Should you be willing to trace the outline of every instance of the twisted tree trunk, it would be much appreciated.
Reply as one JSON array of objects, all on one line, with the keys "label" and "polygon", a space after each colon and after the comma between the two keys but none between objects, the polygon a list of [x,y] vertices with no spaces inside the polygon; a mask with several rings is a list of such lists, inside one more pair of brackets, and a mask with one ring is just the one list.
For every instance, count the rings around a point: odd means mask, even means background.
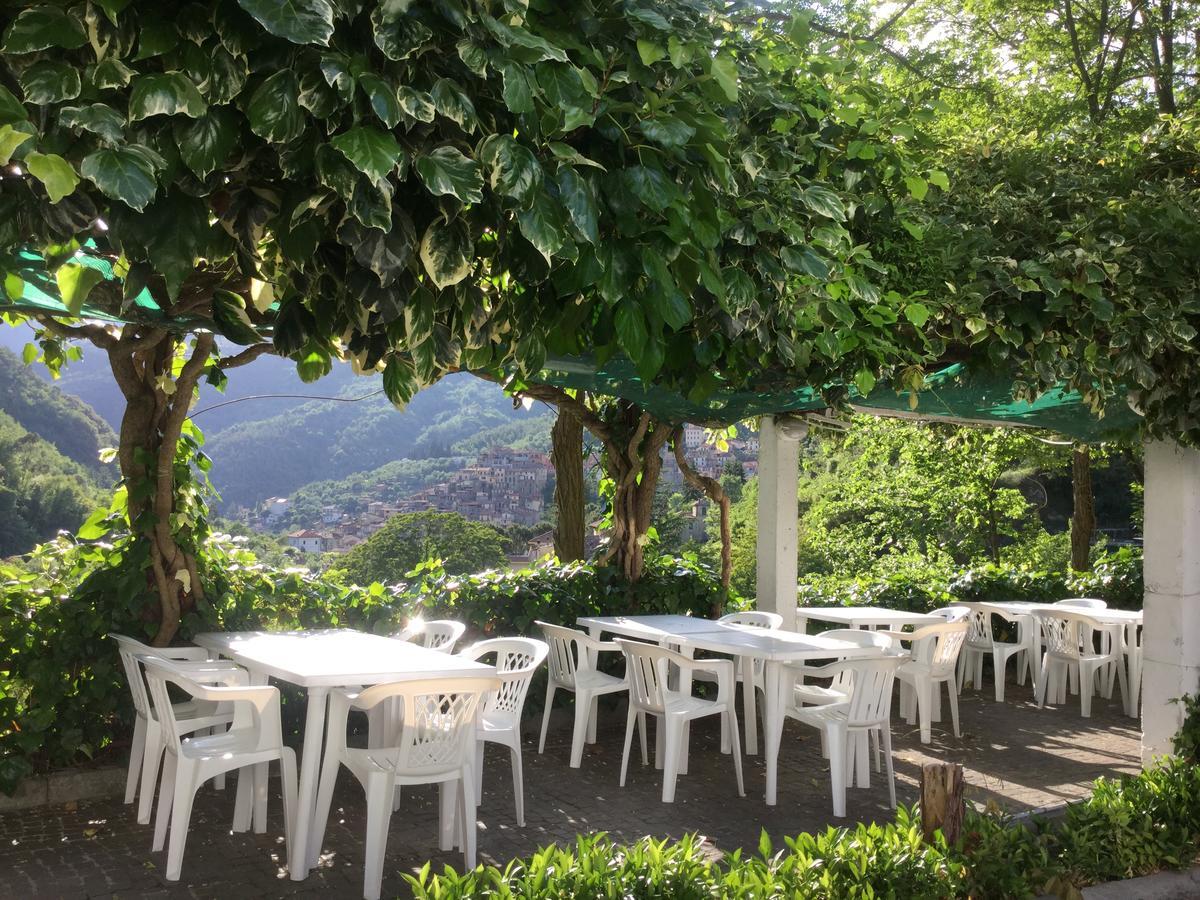
[{"label": "twisted tree trunk", "polygon": [[[38,319],[49,333],[66,340],[86,340],[106,352],[113,375],[127,403],[119,428],[117,458],[126,497],[126,514],[132,536],[144,542],[148,558],[147,589],[157,600],[146,616],[157,625],[153,645],[166,646],[176,636],[183,617],[205,597],[195,553],[198,524],[178,516],[177,453],[185,422],[201,378],[212,364],[216,345],[212,333],[198,333],[192,349],[176,372],[176,357],[184,338],[163,329],[128,324],[121,331],[94,324],[68,326],[51,319]],[[269,344],[258,344],[220,362],[222,370],[244,365],[271,349]]]},{"label": "twisted tree trunk", "polygon": [[700,474],[693,469],[686,459],[681,427],[675,430],[672,437],[673,452],[677,463],[686,481],[701,490],[718,506],[720,516],[721,568],[720,573],[722,590],[721,596],[714,601],[712,612],[713,618],[719,618],[724,612],[724,606],[728,596],[732,571],[731,548],[730,499],[719,480]]},{"label": "twisted tree trunk", "polygon": [[1071,568],[1076,571],[1089,571],[1091,567],[1090,550],[1096,527],[1096,519],[1090,460],[1090,447],[1086,444],[1078,444],[1073,448],[1072,459],[1072,476],[1073,510],[1070,538],[1071,544]]},{"label": "twisted tree trunk", "polygon": [[554,535],[554,547],[557,558],[563,562],[582,560],[585,555],[585,529],[583,447],[583,426],[577,416],[568,409],[559,409],[551,434],[552,448],[551,456],[555,472],[554,496],[557,514]]},{"label": "twisted tree trunk", "polygon": [[650,413],[622,400],[619,406],[617,431],[627,433],[636,416],[636,422],[627,441],[607,440],[604,462],[609,475],[614,482],[612,538],[602,561],[612,560],[621,570],[627,581],[632,585],[640,579],[644,562],[644,549],[650,525],[653,500],[662,465],[661,451],[673,431],[670,427],[652,418]]}]

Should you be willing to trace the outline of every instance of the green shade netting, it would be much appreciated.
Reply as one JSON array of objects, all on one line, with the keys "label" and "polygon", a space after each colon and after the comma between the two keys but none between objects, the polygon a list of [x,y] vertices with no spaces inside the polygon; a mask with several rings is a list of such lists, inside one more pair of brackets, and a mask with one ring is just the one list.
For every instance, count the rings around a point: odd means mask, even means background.
[{"label": "green shade netting", "polygon": [[[871,414],[1047,429],[1084,442],[1096,443],[1128,437],[1137,429],[1139,419],[1122,397],[1110,399],[1101,415],[1093,414],[1077,392],[1057,387],[1032,402],[1012,400],[1012,378],[1001,373],[972,371],[958,363],[930,374],[913,407],[910,391],[897,392],[883,383],[864,397],[851,387],[848,397],[856,409]],[[731,424],[762,414],[815,412],[827,407],[818,391],[805,385],[762,391],[718,391],[699,401],[680,393],[643,381],[630,360],[617,357],[600,366],[584,358],[552,358],[536,380],[546,384],[626,399],[651,412],[658,419],[673,423]],[[56,279],[38,252],[21,252],[18,274],[24,282],[20,298],[0,297],[0,310],[62,318],[73,317],[59,295]],[[117,313],[85,303],[78,317],[106,322],[152,324],[180,332],[212,328],[213,323],[201,318],[168,318],[148,290],[144,290]],[[99,271],[107,281],[115,279],[112,263],[90,242],[74,254],[74,261]]]},{"label": "green shade netting", "polygon": [[[1055,388],[1031,403],[1012,399],[1012,378],[1001,373],[971,371],[959,363],[943,368],[928,376],[913,408],[910,391],[897,392],[883,383],[864,397],[852,388],[849,399],[854,408],[870,414],[1047,429],[1084,442],[1098,443],[1128,437],[1135,431],[1140,420],[1123,398],[1110,399],[1102,415],[1093,414],[1077,391]],[[756,415],[789,412],[798,413],[822,410],[827,406],[816,389],[804,386],[767,391],[720,391],[696,402],[681,394],[644,382],[628,359],[614,359],[599,367],[582,359],[551,359],[536,380],[543,383],[623,398],[641,406],[663,421],[678,423],[731,424]]]},{"label": "green shade netting", "polygon": [[[60,318],[72,315],[60,296],[54,273],[48,270],[45,260],[37,252],[23,251],[18,254],[19,267],[16,274],[24,281],[20,296],[16,298],[6,297],[2,309],[31,315],[42,314]],[[165,314],[148,290],[143,290],[116,315],[86,302],[78,317],[101,321],[120,323],[124,322],[166,324]],[[105,280],[115,280],[112,260],[95,252],[94,246],[90,242],[74,254],[72,261],[98,271]],[[190,323],[184,320],[178,320],[174,323],[183,331]]]},{"label": "green shade netting", "polygon": [[[17,254],[18,266],[16,273],[23,281],[20,296],[14,299],[7,292],[0,303],[0,312],[11,311],[29,315],[45,315],[57,318],[77,317],[90,320],[120,324],[127,323],[152,325],[171,331],[181,333],[197,330],[214,330],[213,321],[199,316],[168,316],[148,289],[144,289],[131,300],[124,302],[118,313],[85,300],[79,313],[72,314],[62,299],[54,272],[50,270],[41,254],[26,250]],[[72,255],[68,260],[99,272],[105,281],[119,280],[114,271],[114,263],[90,240]],[[270,335],[270,323],[256,327],[263,335]],[[274,304],[269,315],[279,308]]]}]

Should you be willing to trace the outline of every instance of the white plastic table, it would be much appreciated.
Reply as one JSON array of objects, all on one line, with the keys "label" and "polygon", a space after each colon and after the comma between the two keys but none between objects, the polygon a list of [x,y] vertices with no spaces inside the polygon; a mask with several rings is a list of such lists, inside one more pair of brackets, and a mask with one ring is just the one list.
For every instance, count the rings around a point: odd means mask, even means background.
[{"label": "white plastic table", "polygon": [[742,659],[744,710],[748,754],[756,751],[750,747],[750,735],[756,728],[756,704],[752,672],[753,659],[764,659],[765,703],[765,720],[766,804],[776,804],[778,756],[781,741],[785,706],[783,666],[788,663],[872,655],[879,650],[831,638],[717,622],[688,616],[616,616],[612,617],[581,617],[576,621],[595,637],[608,633],[674,646],[689,656],[698,650],[727,654]]},{"label": "white plastic table", "polygon": [[944,624],[947,620],[940,616],[876,607],[858,606],[806,607],[797,607],[796,630],[802,633],[807,630],[807,621],[811,619],[838,624],[853,628],[883,628],[897,630],[905,626],[919,627],[935,624]]},{"label": "white plastic table", "polygon": [[299,789],[294,838],[288,848],[291,880],[303,880],[316,864],[321,847],[309,847],[313,826],[320,757],[324,741],[327,698],[330,689],[409,680],[495,674],[494,667],[425,648],[405,641],[348,630],[316,630],[312,631],[203,633],[195,637],[195,643],[230,659],[247,668],[254,683],[264,684],[271,677],[305,688],[308,696],[305,728],[300,762]]},{"label": "white plastic table", "polygon": [[[1083,616],[1101,626],[1108,626],[1119,641],[1125,658],[1128,692],[1124,699],[1124,712],[1131,717],[1137,717],[1138,711],[1142,669],[1142,647],[1138,632],[1144,620],[1143,611],[1114,609],[1093,609],[1081,607],[1067,607],[1026,602],[988,602],[987,606],[1002,609],[1015,616],[1029,616],[1038,611],[1066,611]],[[1035,627],[1033,633],[1035,655],[1040,661],[1041,649],[1041,631]]]}]

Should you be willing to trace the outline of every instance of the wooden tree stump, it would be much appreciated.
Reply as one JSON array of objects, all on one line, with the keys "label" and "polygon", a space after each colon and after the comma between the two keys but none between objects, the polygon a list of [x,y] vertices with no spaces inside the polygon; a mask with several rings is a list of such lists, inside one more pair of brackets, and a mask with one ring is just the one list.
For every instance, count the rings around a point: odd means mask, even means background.
[{"label": "wooden tree stump", "polygon": [[921,822],[925,841],[932,841],[936,831],[941,830],[948,844],[954,844],[959,837],[964,812],[963,791],[963,771],[961,765],[950,763],[924,763],[921,770],[920,797]]}]

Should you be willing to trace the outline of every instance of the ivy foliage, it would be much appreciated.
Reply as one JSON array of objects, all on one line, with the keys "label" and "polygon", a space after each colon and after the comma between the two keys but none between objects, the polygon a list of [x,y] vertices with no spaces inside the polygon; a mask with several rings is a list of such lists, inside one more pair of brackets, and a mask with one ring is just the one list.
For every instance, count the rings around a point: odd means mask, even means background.
[{"label": "ivy foliage", "polygon": [[137,1],[54,7],[19,4],[4,13],[0,75],[0,143],[23,174],[2,180],[0,248],[68,246],[88,238],[120,260],[124,291],[99,284],[67,256],[58,273],[64,296],[77,310],[85,298],[117,308],[145,286],[167,303],[200,291],[194,312],[233,341],[248,343],[275,301],[274,343],[313,378],[344,354],[361,370],[383,369],[388,396],[399,402],[454,368],[534,375],[550,354],[628,355],[643,375],[697,396],[771,371],[812,384],[864,382],[928,355],[905,298],[889,291],[868,239],[877,220],[904,222],[943,175],[922,167],[920,131],[932,113],[874,84],[853,57],[832,55],[801,20],[784,32],[707,0],[596,0],[567,4],[504,2],[214,2],[172,7]]}]

